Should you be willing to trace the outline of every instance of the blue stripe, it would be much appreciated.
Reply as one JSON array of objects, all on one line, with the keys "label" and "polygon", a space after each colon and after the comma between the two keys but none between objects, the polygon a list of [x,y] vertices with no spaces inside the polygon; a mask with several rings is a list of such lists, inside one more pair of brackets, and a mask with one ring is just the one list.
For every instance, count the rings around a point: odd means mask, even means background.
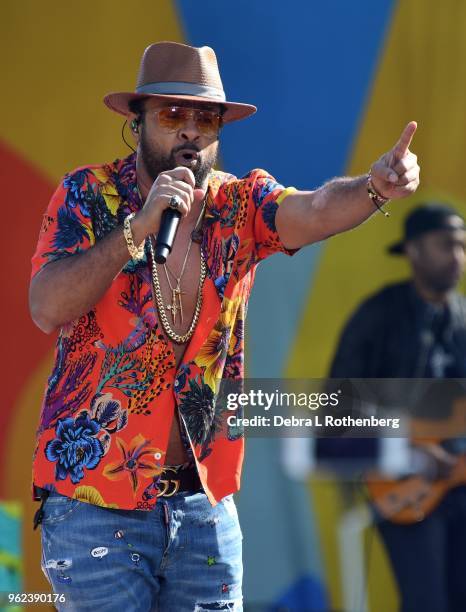
[{"label": "blue stripe", "polygon": [[225,101],[225,97],[224,92],[213,87],[184,82],[156,82],[152,83],[147,83],[136,88],[137,93],[160,94],[169,95],[173,94],[197,96],[201,96],[214,98],[220,101]]},{"label": "blue stripe", "polygon": [[[222,133],[222,158],[225,170],[240,176],[253,168],[264,167],[281,183],[306,190],[316,188],[331,177],[344,173],[365,107],[384,38],[396,0],[381,0],[372,3],[343,0],[284,2],[277,0],[238,0],[229,4],[215,0],[177,0],[176,4],[189,42],[195,46],[209,45],[216,51],[227,98],[254,104],[259,108],[256,115],[225,128]],[[259,604],[275,602],[303,575],[321,580],[322,568],[308,492],[303,486],[286,479],[279,468],[279,440],[249,440],[239,508],[244,532],[245,602]],[[277,255],[259,267],[249,309],[247,348],[249,376],[257,377],[280,377],[301,313],[306,304],[322,250],[322,245],[314,245],[292,258]]]},{"label": "blue stripe", "polygon": [[[343,0],[284,3],[277,0],[238,0],[231,6],[215,0],[203,0],[202,4],[186,0],[177,0],[178,11],[190,44],[212,46],[216,52],[227,98],[258,105],[258,114],[227,127],[222,132],[221,157],[226,171],[241,176],[253,168],[262,167],[272,173],[282,184],[295,186],[300,189],[314,189],[333,176],[344,173],[364,109],[386,28],[389,23],[394,0],[381,0],[368,8],[367,3]],[[259,269],[249,311],[248,331],[249,335],[248,365],[250,376],[279,376],[293,340],[297,321],[304,307],[318,262],[321,245],[306,250],[290,262],[284,257],[275,257]],[[282,291],[276,291],[278,279],[286,284]]]}]

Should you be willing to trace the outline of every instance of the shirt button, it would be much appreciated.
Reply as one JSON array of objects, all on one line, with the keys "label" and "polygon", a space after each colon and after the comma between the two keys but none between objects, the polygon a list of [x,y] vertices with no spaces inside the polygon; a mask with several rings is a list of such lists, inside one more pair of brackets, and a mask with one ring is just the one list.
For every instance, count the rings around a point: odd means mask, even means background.
[{"label": "shirt button", "polygon": [[177,380],[175,380],[174,385],[176,387],[178,387],[179,383],[179,381]]}]

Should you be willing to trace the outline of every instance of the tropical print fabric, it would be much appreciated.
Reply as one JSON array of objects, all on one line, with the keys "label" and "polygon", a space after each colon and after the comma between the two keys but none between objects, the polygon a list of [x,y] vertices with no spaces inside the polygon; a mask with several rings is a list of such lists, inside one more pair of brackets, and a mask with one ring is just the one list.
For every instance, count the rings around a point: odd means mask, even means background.
[{"label": "tropical print fabric", "polygon": [[[34,492],[38,486],[102,506],[126,509],[151,509],[155,502],[175,410],[179,411],[205,491],[212,504],[238,490],[244,449],[242,433],[227,427],[226,407],[218,395],[219,379],[239,380],[243,377],[245,316],[256,266],[261,260],[278,251],[290,253],[282,244],[275,228],[275,215],[279,204],[289,192],[263,170],[253,170],[242,179],[214,170],[209,177],[201,250],[207,265],[207,276],[203,291],[203,304],[200,319],[180,365],[176,368],[172,345],[163,333],[153,301],[148,253],[140,262],[129,261],[102,298],[91,311],[61,328],[56,345],[54,366],[47,384],[38,428],[33,471]],[[136,185],[134,154],[125,159],[101,166],[86,166],[66,175],[52,198],[44,216],[37,249],[32,261],[32,276],[50,262],[84,252],[122,223],[126,215],[141,208]]]}]

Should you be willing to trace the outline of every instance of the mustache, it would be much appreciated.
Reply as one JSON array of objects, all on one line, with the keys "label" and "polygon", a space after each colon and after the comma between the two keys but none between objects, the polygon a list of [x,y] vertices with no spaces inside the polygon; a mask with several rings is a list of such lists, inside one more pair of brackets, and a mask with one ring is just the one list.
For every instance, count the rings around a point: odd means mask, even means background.
[{"label": "mustache", "polygon": [[172,149],[172,154],[176,154],[178,152],[182,150],[191,150],[196,152],[200,152],[200,150],[198,146],[193,143],[184,143]]}]

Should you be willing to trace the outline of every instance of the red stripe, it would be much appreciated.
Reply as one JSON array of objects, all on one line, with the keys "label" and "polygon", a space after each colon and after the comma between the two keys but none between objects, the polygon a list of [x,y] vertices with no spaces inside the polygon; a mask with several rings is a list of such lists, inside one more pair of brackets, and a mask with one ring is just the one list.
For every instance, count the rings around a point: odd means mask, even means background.
[{"label": "red stripe", "polygon": [[[0,414],[0,498],[3,494],[5,480],[4,475],[8,459],[5,454],[7,434],[14,421],[13,409],[24,386],[45,355],[52,349],[54,337],[45,335],[32,323],[28,308],[28,289],[30,273],[30,260],[35,248],[43,214],[55,186],[31,164],[23,159],[0,141],[0,166],[2,170],[2,228],[0,244],[2,265],[0,273],[1,295],[0,311],[3,327],[0,360],[2,387],[2,394]],[[38,420],[41,397],[31,405],[31,419]],[[25,448],[24,460],[29,461],[29,449]]]}]

